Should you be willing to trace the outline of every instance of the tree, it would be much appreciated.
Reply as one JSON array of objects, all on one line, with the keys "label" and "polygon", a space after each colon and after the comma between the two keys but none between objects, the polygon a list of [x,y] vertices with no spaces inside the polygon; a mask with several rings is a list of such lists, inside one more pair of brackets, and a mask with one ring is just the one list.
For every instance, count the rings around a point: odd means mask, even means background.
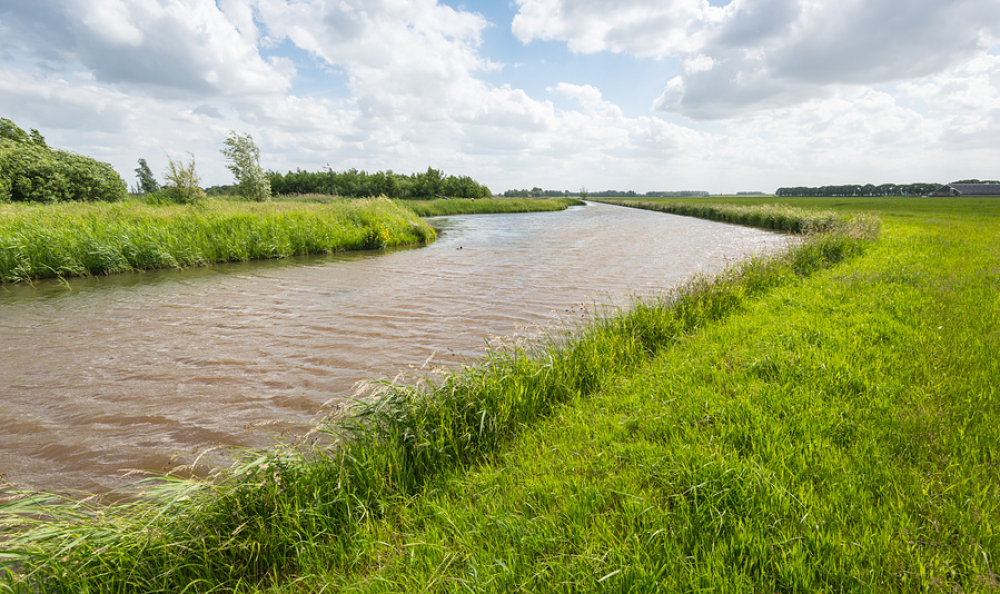
[{"label": "tree", "polygon": [[235,176],[238,186],[237,191],[239,195],[249,200],[262,201],[270,200],[271,194],[270,180],[259,164],[259,151],[250,134],[240,135],[231,130],[229,136],[225,141],[226,148],[220,150],[228,161],[227,167]]},{"label": "tree", "polygon": [[135,169],[138,181],[138,188],[140,193],[147,194],[158,191],[160,187],[146,161],[144,158],[138,158],[139,167]]},{"label": "tree", "polygon": [[419,197],[432,198],[440,193],[443,177],[442,171],[428,167],[426,172],[415,176],[414,185],[413,189],[415,196]]},{"label": "tree", "polygon": [[207,197],[204,191],[199,185],[200,181],[195,168],[195,158],[193,153],[189,153],[191,159],[188,164],[173,159],[168,156],[168,166],[164,175],[168,183],[163,188],[167,197],[176,202],[183,204],[190,204],[198,202]]},{"label": "tree", "polygon": [[48,202],[104,200],[113,202],[127,197],[125,183],[109,164],[90,158],[49,147],[41,133],[34,129],[28,133],[7,118],[0,118],[0,202],[13,201]]},{"label": "tree", "polygon": [[0,118],[0,139],[5,139],[16,142],[26,142],[30,139],[29,135],[12,121],[6,118]]}]

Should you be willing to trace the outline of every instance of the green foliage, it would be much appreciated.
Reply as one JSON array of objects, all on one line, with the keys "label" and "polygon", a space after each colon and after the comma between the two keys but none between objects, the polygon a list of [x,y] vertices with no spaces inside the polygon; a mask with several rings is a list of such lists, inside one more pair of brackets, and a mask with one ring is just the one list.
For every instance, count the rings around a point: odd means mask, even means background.
[{"label": "green foliage", "polygon": [[0,202],[14,201],[20,202],[109,201],[121,200],[128,195],[125,183],[109,164],[86,157],[50,148],[37,130],[32,129],[29,135],[8,119],[0,118]]},{"label": "green foliage", "polygon": [[395,199],[431,199],[442,196],[453,198],[486,198],[493,195],[488,187],[479,184],[467,176],[445,176],[441,171],[429,167],[425,173],[408,175],[398,174],[391,171],[369,173],[355,169],[342,172],[330,170],[323,172],[290,171],[285,175],[275,172],[268,172],[272,191],[277,195],[296,195],[311,194],[354,197],[371,197],[384,196]]},{"label": "green foliage", "polygon": [[[435,239],[434,231],[410,211],[386,199],[340,201],[334,204],[264,203],[206,200],[195,209],[179,206],[163,191],[115,204],[89,204],[38,206],[0,205],[0,282],[21,282],[35,279],[117,273],[146,269],[197,266],[219,262],[304,255],[422,243]],[[373,228],[377,245],[372,244]]]},{"label": "green foliage", "polygon": [[385,248],[389,242],[390,236],[389,232],[384,225],[379,224],[366,230],[365,236],[363,244],[363,248],[368,250]]},{"label": "green foliage", "polygon": [[144,194],[148,194],[159,191],[160,187],[146,161],[144,158],[138,158],[138,166],[135,170],[138,182],[138,193]]},{"label": "green foliage", "polygon": [[187,164],[181,161],[168,157],[168,165],[164,175],[167,182],[163,187],[162,194],[169,200],[179,204],[193,204],[204,200],[207,196],[200,186],[200,179],[196,171],[195,156],[189,152],[190,160]]},{"label": "green foliage", "polygon": [[0,118],[0,139],[4,139],[21,143],[29,141],[30,137],[24,130],[19,127],[12,121],[6,118]]},{"label": "green foliage", "polygon": [[232,130],[224,143],[226,147],[221,151],[227,160],[227,167],[233,174],[237,182],[237,193],[244,198],[259,202],[269,200],[271,196],[271,185],[268,177],[259,164],[259,150],[249,133],[241,136]]}]

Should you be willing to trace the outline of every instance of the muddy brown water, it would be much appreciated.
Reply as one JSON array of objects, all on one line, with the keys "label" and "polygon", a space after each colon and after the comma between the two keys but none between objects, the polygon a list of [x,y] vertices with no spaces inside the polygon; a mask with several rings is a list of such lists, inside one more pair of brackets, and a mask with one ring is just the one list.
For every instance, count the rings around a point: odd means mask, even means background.
[{"label": "muddy brown water", "polygon": [[15,488],[99,492],[124,485],[123,470],[167,471],[212,446],[264,447],[285,434],[302,433],[328,406],[351,396],[359,380],[393,377],[401,370],[469,361],[482,354],[487,337],[529,333],[554,324],[585,307],[622,305],[633,295],[655,295],[696,273],[710,273],[739,258],[780,248],[788,238],[754,229],[598,204],[553,213],[443,217],[432,221],[439,230],[439,241],[422,248],[227,265],[0,287],[0,490]]}]

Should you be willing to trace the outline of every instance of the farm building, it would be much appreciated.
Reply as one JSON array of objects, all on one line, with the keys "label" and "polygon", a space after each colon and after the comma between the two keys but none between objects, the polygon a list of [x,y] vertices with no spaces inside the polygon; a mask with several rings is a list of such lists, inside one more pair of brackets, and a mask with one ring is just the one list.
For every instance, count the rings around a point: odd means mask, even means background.
[{"label": "farm building", "polygon": [[930,194],[932,196],[1000,196],[1000,184],[966,184],[956,183],[943,186]]}]

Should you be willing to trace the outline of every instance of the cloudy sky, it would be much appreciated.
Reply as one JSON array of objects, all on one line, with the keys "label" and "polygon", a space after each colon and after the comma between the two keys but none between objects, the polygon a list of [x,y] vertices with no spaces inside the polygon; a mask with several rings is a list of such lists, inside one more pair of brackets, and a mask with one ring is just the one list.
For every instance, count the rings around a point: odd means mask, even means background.
[{"label": "cloudy sky", "polygon": [[433,166],[450,174],[471,176],[498,191],[513,188],[750,191],[774,191],[778,186],[929,181],[1000,177],[1000,0],[0,0],[0,114],[25,128],[38,128],[52,145],[109,161],[132,185],[137,158],[144,157],[158,174],[172,158],[194,153],[205,186],[232,182],[219,151],[230,129],[254,135],[266,169],[389,169],[406,174]]}]

